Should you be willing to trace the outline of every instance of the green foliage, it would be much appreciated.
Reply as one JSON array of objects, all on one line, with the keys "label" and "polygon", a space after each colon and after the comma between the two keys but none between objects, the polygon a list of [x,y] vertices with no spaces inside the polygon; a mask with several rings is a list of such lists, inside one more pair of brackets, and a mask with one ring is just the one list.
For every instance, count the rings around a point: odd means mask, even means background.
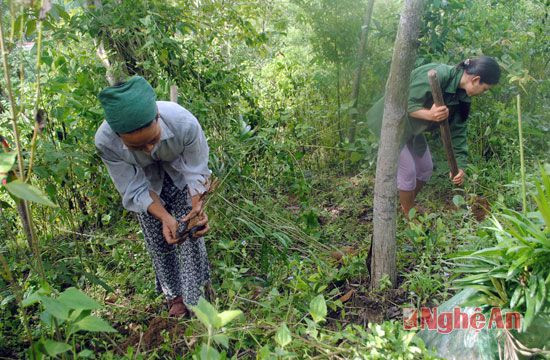
[{"label": "green foliage", "polygon": [[290,344],[292,340],[291,333],[286,324],[283,323],[278,329],[275,335],[275,340],[276,344],[283,348],[289,344]]},{"label": "green foliage", "polygon": [[338,63],[353,60],[356,52],[356,49],[359,39],[362,22],[362,15],[366,7],[366,1],[345,0],[341,1],[319,0],[293,0],[303,11],[299,18],[309,24],[313,29],[311,40],[314,49],[326,62]]},{"label": "green foliage", "polygon": [[550,220],[547,205],[550,201],[550,176],[547,170],[541,169],[541,182],[537,184],[537,192],[534,198],[538,206],[538,211],[529,214],[525,214],[509,209],[505,209],[492,220],[494,226],[490,228],[495,240],[495,245],[484,249],[459,255],[454,259],[458,266],[454,271],[465,276],[455,281],[458,286],[476,289],[479,293],[471,302],[476,305],[483,305],[496,306],[517,311],[525,315],[521,330],[526,331],[539,313],[547,310],[550,299],[547,288],[550,284],[550,272],[547,265],[550,260]]},{"label": "green foliage", "polygon": [[24,182],[20,180],[14,180],[9,182],[4,185],[7,190],[13,195],[17,198],[50,206],[55,206],[55,204],[49,199],[39,190],[35,187]]},{"label": "green foliage", "polygon": [[311,300],[309,312],[316,324],[317,323],[324,321],[326,317],[327,313],[327,308],[325,300],[322,294],[320,294]]},{"label": "green foliage", "polygon": [[3,152],[1,153],[0,154],[0,176],[3,176],[0,180],[4,180],[7,176],[8,172],[10,171],[12,167],[15,162],[17,154],[13,152]]},{"label": "green foliage", "polygon": [[192,310],[201,323],[207,328],[207,341],[201,345],[200,350],[195,357],[202,360],[215,360],[223,358],[212,345],[212,341],[220,346],[222,346],[227,349],[229,346],[229,337],[225,334],[224,329],[225,326],[236,318],[243,315],[240,310],[227,310],[220,313],[208,302],[202,297],[199,300],[198,305],[191,307]]},{"label": "green foliage", "polygon": [[32,293],[22,301],[21,306],[26,307],[39,303],[43,310],[40,316],[41,322],[47,328],[53,339],[41,337],[39,341],[35,342],[29,350],[29,357],[41,359],[45,356],[51,356],[53,357],[72,351],[74,357],[83,355],[91,350],[83,349],[77,352],[74,341],[78,332],[117,332],[106,321],[99,317],[91,314],[92,310],[100,309],[101,305],[76,288],[68,288],[56,297],[51,297],[51,290],[48,288],[42,288]]}]

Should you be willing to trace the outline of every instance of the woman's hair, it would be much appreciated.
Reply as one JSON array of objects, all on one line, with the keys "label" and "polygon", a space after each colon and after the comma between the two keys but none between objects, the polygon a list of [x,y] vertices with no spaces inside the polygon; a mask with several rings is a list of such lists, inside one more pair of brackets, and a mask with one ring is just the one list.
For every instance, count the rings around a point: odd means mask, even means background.
[{"label": "woman's hair", "polygon": [[474,58],[465,60],[461,62],[457,65],[457,68],[463,69],[467,74],[471,75],[480,76],[480,83],[485,83],[491,85],[497,84],[499,81],[501,72],[498,64],[495,59],[487,56],[482,56]]}]

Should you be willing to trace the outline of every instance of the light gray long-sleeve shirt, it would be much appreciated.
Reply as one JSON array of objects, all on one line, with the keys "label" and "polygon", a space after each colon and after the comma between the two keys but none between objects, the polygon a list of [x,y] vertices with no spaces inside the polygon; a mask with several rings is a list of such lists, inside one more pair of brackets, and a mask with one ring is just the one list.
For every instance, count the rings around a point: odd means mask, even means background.
[{"label": "light gray long-sleeve shirt", "polygon": [[136,212],[146,212],[153,201],[150,195],[149,189],[160,195],[164,177],[167,173],[177,188],[182,189],[187,185],[191,196],[202,193],[206,191],[205,184],[211,173],[208,167],[209,150],[205,136],[198,121],[188,110],[173,102],[157,101],[158,110],[160,115],[159,124],[161,131],[160,140],[149,154],[142,151],[130,150],[104,120],[95,135],[95,144],[102,160],[106,166],[116,188],[122,197],[122,204],[126,209]]}]

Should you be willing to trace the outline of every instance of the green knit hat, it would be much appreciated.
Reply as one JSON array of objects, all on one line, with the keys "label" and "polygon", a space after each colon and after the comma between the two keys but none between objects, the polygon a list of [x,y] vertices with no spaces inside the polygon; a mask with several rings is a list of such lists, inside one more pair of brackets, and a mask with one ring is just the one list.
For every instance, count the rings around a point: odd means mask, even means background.
[{"label": "green knit hat", "polygon": [[157,113],[156,96],[153,89],[145,79],[139,76],[134,76],[126,82],[116,86],[107,87],[101,91],[98,97],[105,112],[105,116],[106,120],[114,132],[121,134],[131,132],[144,126],[151,122],[156,117]]}]

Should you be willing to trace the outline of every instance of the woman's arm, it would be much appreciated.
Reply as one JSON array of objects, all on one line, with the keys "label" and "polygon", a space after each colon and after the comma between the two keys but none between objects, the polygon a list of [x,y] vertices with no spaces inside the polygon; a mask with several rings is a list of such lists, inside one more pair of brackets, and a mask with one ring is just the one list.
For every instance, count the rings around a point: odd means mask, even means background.
[{"label": "woman's arm", "polygon": [[162,223],[162,229],[164,237],[168,244],[174,244],[178,242],[177,233],[178,223],[176,219],[166,210],[161,201],[159,196],[153,191],[149,190],[149,193],[153,201],[146,210],[156,218]]},{"label": "woman's arm", "polygon": [[429,109],[420,109],[409,113],[409,116],[416,118],[433,122],[440,122],[448,118],[449,114],[449,109],[445,106],[436,106],[435,104]]}]

